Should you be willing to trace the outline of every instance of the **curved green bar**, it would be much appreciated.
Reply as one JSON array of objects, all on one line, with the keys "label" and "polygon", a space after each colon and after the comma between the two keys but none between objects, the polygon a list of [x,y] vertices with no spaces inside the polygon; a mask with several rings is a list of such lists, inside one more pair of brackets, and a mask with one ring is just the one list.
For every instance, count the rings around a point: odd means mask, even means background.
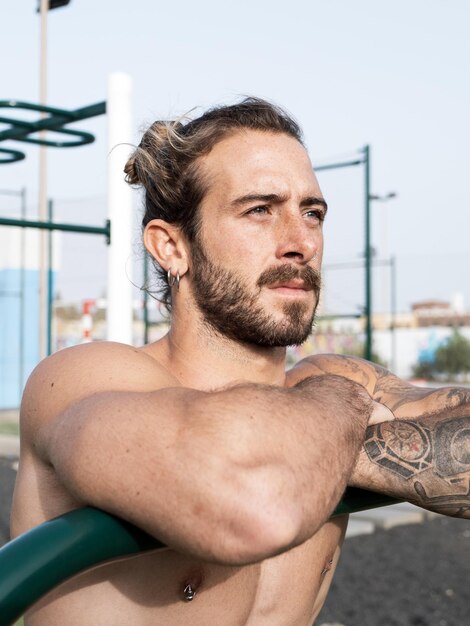
[{"label": "curved green bar", "polygon": [[87,507],[69,513],[44,523],[5,545],[0,551],[0,626],[10,626],[33,604],[49,591],[68,578],[99,563],[121,556],[131,555],[144,550],[163,548],[164,545],[137,528],[98,509]]},{"label": "curved green bar", "polygon": [[[20,119],[13,119],[9,117],[0,116],[0,123],[9,125],[6,129],[0,131],[0,141],[13,140],[39,145],[63,148],[68,147],[75,147],[91,143],[95,140],[94,135],[88,132],[75,129],[64,128],[64,125],[101,115],[106,112],[106,102],[101,102],[72,110],[63,109],[28,102],[12,100],[0,100],[0,109],[22,109],[42,113],[47,115],[33,122]],[[47,130],[74,138],[66,141],[47,139],[43,137],[30,137],[30,135]],[[10,154],[10,159],[0,159],[0,164],[17,161],[25,157],[22,152],[3,149],[1,151]]]},{"label": "curved green bar", "polygon": [[51,132],[69,135],[79,138],[76,141],[57,141],[51,140],[35,139],[24,137],[23,138],[17,137],[16,140],[19,141],[45,146],[64,148],[65,147],[74,147],[81,146],[86,144],[93,143],[95,139],[94,135],[88,132],[62,128],[55,128]]},{"label": "curved green bar", "polygon": [[333,516],[343,515],[399,503],[403,501],[378,493],[361,489],[349,487],[346,491],[342,499],[336,508]]},{"label": "curved green bar", "polygon": [[[98,509],[87,507],[76,510],[44,523],[5,545],[0,551],[0,626],[10,626],[31,606],[49,591],[67,579],[95,565],[114,558],[135,554],[141,551],[165,548],[163,544],[134,526]],[[341,515],[394,503],[398,501],[376,493],[349,488],[333,515]]]},{"label": "curved green bar", "polygon": [[6,158],[0,158],[0,164],[11,163],[25,159],[26,155],[22,152],[17,150],[10,149],[0,148],[0,152],[9,156]]}]

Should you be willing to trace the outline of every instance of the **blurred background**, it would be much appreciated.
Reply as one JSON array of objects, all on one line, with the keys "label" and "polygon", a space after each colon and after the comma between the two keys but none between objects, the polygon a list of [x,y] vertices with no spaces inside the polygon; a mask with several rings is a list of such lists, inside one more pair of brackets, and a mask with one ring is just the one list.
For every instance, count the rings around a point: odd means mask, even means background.
[{"label": "blurred background", "polygon": [[[470,8],[465,0],[380,3],[369,0],[298,1],[226,1],[223,5],[207,0],[183,5],[136,0],[132,3],[88,0],[56,1],[47,15],[47,28],[41,49],[41,21],[37,0],[3,6],[0,48],[2,61],[2,99],[39,103],[42,97],[52,107],[71,110],[106,101],[108,78],[114,72],[126,73],[132,81],[132,142],[138,143],[141,129],[155,120],[234,101],[247,94],[266,98],[284,106],[300,122],[330,210],[325,230],[324,288],[316,332],[304,346],[290,352],[291,361],[313,351],[344,352],[369,356],[404,377],[464,380],[470,367],[468,343],[470,319],[467,268],[470,260],[467,177],[469,137],[468,24]],[[12,140],[0,141],[0,148],[23,151],[26,159],[0,165],[0,218],[38,220],[42,193],[54,221],[103,227],[108,216],[107,187],[109,152],[107,115],[101,114],[66,127],[93,133],[95,142],[77,148],[47,148],[47,163],[40,182],[40,147]],[[25,380],[40,357],[38,318],[39,231],[0,225],[0,409],[16,408]],[[54,231],[50,239],[49,350],[106,337],[107,299],[107,247],[104,235]],[[134,193],[132,250],[122,271],[133,284],[133,343],[140,344],[163,334],[166,324],[156,302],[149,300],[145,317],[142,291],[144,259],[140,243],[141,198]],[[38,120],[39,112],[2,108],[0,133],[12,127],[8,120]],[[47,76],[47,88],[40,93],[41,69]],[[452,354],[439,358],[439,350],[450,345]],[[365,146],[368,150],[369,180],[366,184]]]}]

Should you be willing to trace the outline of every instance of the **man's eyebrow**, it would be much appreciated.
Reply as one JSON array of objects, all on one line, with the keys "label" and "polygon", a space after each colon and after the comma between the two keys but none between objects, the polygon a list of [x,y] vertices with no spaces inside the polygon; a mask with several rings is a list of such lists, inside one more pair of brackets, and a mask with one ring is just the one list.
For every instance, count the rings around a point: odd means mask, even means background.
[{"label": "man's eyebrow", "polygon": [[325,215],[328,209],[328,206],[326,202],[323,197],[319,196],[311,196],[303,199],[302,200],[300,204],[301,207],[312,206],[322,206],[324,210]]},{"label": "man's eyebrow", "polygon": [[[237,198],[230,202],[230,206],[235,207],[253,202],[274,203],[281,203],[286,201],[288,197],[282,194],[266,194],[250,193]],[[326,202],[321,196],[309,196],[302,199],[300,203],[301,207],[318,205],[323,207],[326,214],[328,207]]]},{"label": "man's eyebrow", "polygon": [[266,194],[250,193],[237,198],[233,200],[230,204],[232,206],[240,206],[248,203],[255,202],[276,203],[280,203],[286,201],[287,196],[279,194]]}]

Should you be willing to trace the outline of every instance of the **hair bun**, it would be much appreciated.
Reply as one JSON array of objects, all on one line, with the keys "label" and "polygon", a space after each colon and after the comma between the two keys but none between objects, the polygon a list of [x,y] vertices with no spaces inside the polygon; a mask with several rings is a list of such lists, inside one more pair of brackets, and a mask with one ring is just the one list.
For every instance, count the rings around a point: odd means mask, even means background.
[{"label": "hair bun", "polygon": [[128,184],[135,185],[140,184],[141,182],[138,172],[137,161],[137,149],[133,153],[126,163],[124,169],[125,176],[125,180]]}]

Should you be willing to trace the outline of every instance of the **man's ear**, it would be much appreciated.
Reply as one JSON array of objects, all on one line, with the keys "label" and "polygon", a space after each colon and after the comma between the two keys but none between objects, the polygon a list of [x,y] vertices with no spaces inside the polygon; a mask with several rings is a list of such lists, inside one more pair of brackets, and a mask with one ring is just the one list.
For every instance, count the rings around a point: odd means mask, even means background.
[{"label": "man's ear", "polygon": [[147,224],[144,230],[143,238],[145,247],[152,257],[158,262],[160,266],[174,275],[178,272],[181,277],[188,271],[188,250],[186,240],[179,227],[160,219],[154,219]]}]

